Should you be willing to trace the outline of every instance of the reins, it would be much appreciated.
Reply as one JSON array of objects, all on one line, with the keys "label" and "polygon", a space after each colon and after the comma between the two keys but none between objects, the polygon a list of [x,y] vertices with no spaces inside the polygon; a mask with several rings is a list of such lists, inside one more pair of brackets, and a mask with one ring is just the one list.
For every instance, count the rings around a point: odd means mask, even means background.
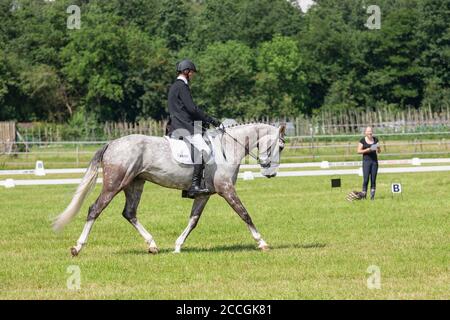
[{"label": "reins", "polygon": [[[255,159],[260,166],[264,168],[270,167],[271,166],[271,162],[264,164],[261,163],[259,157],[254,155],[250,150],[250,146],[245,146],[230,134],[227,132],[225,127],[220,128],[219,126],[219,130],[223,133],[221,139],[221,145],[222,153],[225,160],[226,158],[225,152],[224,150],[222,140],[224,135],[223,134],[227,134],[231,139],[243,147],[250,156]],[[257,148],[259,148],[259,131],[257,131],[257,139],[258,143]]]}]

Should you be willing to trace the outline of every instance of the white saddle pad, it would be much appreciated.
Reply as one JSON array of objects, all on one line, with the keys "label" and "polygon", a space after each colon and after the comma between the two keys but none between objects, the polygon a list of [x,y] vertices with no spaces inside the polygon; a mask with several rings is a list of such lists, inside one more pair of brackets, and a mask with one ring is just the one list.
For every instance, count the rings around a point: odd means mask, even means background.
[{"label": "white saddle pad", "polygon": [[[175,161],[182,164],[193,164],[191,157],[190,149],[190,145],[183,140],[175,139],[166,136],[163,137],[168,140],[172,152],[172,156]],[[207,138],[211,143],[211,150],[205,142],[202,149],[203,153],[207,155],[207,159],[204,158],[205,162],[208,164],[215,162],[217,163],[217,156],[219,153],[215,151],[220,147],[217,145],[218,141],[215,136],[208,134]]]},{"label": "white saddle pad", "polygon": [[173,139],[167,136],[164,137],[168,140],[172,152],[172,156],[176,162],[178,162],[184,164],[193,164],[191,157],[191,153],[188,144],[183,141],[184,140]]},{"label": "white saddle pad", "polygon": [[[167,136],[164,137],[169,141],[169,144],[172,152],[172,156],[176,162],[184,164],[193,164],[191,156],[190,148],[190,144],[182,140],[176,139],[171,138]],[[211,150],[207,144],[202,140],[201,143],[197,143],[195,146],[197,149],[202,151],[205,162],[210,162],[214,157],[210,157],[211,153]]]}]

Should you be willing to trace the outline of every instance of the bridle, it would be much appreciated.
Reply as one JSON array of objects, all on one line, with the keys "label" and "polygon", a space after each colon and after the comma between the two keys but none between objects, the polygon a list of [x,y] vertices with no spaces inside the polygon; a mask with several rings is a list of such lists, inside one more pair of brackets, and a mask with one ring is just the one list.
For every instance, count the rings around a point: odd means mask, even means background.
[{"label": "bridle", "polygon": [[[225,150],[224,152],[222,140],[224,136],[224,134],[228,135],[233,141],[237,143],[244,148],[245,152],[257,161],[258,164],[263,168],[267,168],[271,167],[273,161],[271,159],[272,147],[274,146],[270,145],[266,151],[266,152],[270,161],[266,163],[262,163],[259,158],[259,156],[252,154],[254,153],[250,151],[250,146],[248,145],[245,146],[230,134],[227,132],[225,127],[219,127],[219,130],[223,133],[221,139],[221,144],[222,152],[224,159],[226,159]],[[285,144],[285,140],[283,137],[279,136],[280,148],[280,153],[284,148]],[[259,131],[257,131],[257,142],[258,140],[257,147],[259,151]]]}]

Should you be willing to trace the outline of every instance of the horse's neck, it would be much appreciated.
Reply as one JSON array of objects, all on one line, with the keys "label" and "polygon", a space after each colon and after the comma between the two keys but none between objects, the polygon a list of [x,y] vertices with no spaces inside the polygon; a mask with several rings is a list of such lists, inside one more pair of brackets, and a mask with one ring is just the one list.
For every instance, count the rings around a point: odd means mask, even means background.
[{"label": "horse's neck", "polygon": [[252,125],[244,125],[231,128],[227,130],[231,137],[235,138],[239,143],[241,151],[235,154],[239,162],[248,154],[243,147],[244,145],[246,148],[248,143],[248,150],[250,151],[256,147],[260,139],[265,136],[271,132],[271,127],[265,124],[256,124]]}]

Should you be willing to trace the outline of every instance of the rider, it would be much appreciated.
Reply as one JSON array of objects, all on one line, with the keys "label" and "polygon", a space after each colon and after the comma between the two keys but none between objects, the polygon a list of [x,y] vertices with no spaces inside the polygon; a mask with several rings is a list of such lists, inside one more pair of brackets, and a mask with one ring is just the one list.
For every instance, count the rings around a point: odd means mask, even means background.
[{"label": "rider", "polygon": [[[218,127],[221,122],[209,116],[194,103],[191,94],[189,86],[189,82],[197,71],[194,63],[189,60],[183,60],[177,64],[176,68],[178,76],[176,80],[170,88],[168,96],[168,109],[170,116],[168,127],[168,135],[177,138],[184,137],[191,145],[191,155],[194,162],[194,169],[191,186],[188,192],[188,197],[194,197],[197,195],[210,193],[208,189],[202,189],[200,186],[204,165],[201,152],[205,144],[202,136],[203,126],[211,124]],[[195,127],[197,121],[201,121],[202,127]]]}]

